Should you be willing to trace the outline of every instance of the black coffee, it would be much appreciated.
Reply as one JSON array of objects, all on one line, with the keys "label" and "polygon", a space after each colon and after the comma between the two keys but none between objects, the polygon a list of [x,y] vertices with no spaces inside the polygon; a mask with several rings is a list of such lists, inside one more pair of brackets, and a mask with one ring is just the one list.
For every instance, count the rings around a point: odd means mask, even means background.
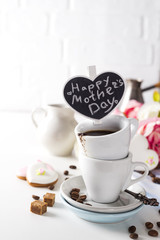
[{"label": "black coffee", "polygon": [[105,130],[90,130],[92,131],[89,131],[82,133],[77,134],[80,136],[97,136],[108,135],[116,132],[117,131]]}]

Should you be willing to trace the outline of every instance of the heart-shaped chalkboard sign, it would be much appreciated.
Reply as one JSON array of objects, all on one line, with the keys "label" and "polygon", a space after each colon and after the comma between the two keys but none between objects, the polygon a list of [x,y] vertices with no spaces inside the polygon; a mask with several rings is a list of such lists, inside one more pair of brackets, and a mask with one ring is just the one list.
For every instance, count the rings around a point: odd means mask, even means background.
[{"label": "heart-shaped chalkboard sign", "polygon": [[75,110],[84,115],[90,118],[96,119],[100,119],[104,117],[117,107],[122,97],[124,92],[125,86],[123,79],[117,74],[112,72],[105,72],[96,77],[94,81],[84,77],[77,77],[73,78],[67,82],[64,88],[64,96],[69,105]]}]

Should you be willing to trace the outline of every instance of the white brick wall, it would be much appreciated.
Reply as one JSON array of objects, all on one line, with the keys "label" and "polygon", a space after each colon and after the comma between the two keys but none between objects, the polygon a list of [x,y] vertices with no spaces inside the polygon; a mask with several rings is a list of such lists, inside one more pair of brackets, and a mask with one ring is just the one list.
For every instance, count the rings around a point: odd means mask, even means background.
[{"label": "white brick wall", "polygon": [[[158,82],[158,74],[160,70],[160,0],[0,0],[0,109],[11,110],[30,110],[35,107],[44,104],[64,101],[62,93],[64,84],[67,79],[79,74],[88,75],[87,68],[88,65],[97,65],[97,74],[107,70],[118,72],[123,78],[140,78],[144,79],[143,87]],[[152,91],[145,94],[145,100],[150,101],[152,97]]]}]

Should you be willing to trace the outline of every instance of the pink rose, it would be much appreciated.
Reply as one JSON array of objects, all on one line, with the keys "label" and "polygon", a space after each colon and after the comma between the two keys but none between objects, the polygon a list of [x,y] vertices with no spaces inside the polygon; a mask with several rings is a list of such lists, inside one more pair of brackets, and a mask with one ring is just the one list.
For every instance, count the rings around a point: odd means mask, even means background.
[{"label": "pink rose", "polygon": [[138,133],[145,136],[148,141],[149,147],[149,149],[155,150],[159,157],[159,162],[160,160],[160,118],[154,117],[141,122],[140,123],[138,131]]},{"label": "pink rose", "polygon": [[137,115],[139,110],[142,106],[143,104],[135,100],[130,100],[127,105],[126,110],[125,108],[124,115],[128,118],[136,118],[137,120]]},{"label": "pink rose", "polygon": [[154,127],[154,128],[151,134],[150,135],[149,134],[147,138],[149,145],[149,149],[155,150],[157,153],[159,157],[159,162],[160,160],[160,123],[158,126],[157,123]]}]

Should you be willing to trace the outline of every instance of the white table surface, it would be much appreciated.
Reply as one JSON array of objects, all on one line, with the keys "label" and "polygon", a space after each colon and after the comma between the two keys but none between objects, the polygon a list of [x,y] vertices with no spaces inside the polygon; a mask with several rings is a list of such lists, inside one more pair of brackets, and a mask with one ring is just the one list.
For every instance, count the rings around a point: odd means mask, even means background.
[{"label": "white table surface", "polygon": [[[29,113],[14,113],[0,112],[0,161],[1,165],[0,170],[0,239],[7,240],[40,240],[49,239],[62,240],[60,239],[71,240],[75,239],[78,240],[86,239],[99,240],[108,240],[113,239],[122,240],[129,239],[128,228],[131,225],[135,225],[140,239],[154,239],[148,236],[144,224],[147,220],[155,223],[160,220],[159,207],[150,207],[146,206],[136,215],[133,218],[121,223],[111,224],[98,224],[85,221],[79,218],[67,209],[62,203],[59,197],[59,188],[65,177],[63,174],[64,170],[69,170],[71,176],[81,174],[78,165],[78,161],[72,157],[64,158],[49,156],[45,150],[41,147],[36,138],[36,130],[33,125]],[[42,197],[49,190],[46,188],[35,188],[28,185],[26,181],[21,180],[16,177],[16,170],[27,165],[38,159],[52,163],[59,174],[59,180],[55,188],[52,192],[56,193],[56,202],[53,208],[48,208],[47,213],[41,216],[34,214],[30,212],[30,203],[33,201],[32,194],[38,195]],[[68,169],[70,164],[75,164],[78,168],[77,170]]]}]

